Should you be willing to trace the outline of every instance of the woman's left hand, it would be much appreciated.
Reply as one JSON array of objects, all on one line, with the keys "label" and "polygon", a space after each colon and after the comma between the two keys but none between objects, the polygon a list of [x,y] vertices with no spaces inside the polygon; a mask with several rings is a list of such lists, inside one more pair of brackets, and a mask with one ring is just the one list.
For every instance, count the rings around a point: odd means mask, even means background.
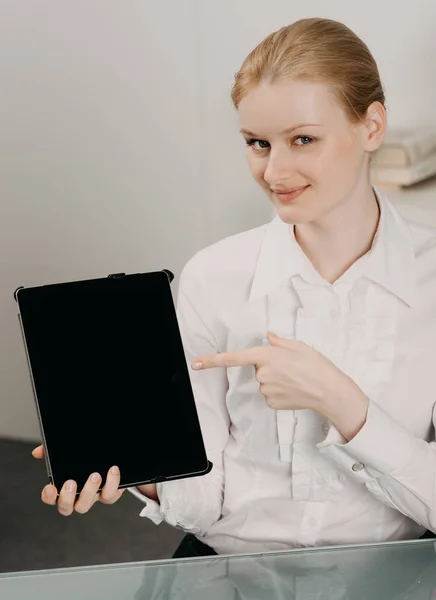
[{"label": "woman's left hand", "polygon": [[254,366],[260,391],[264,396],[269,406],[276,410],[289,410],[312,409],[327,417],[347,439],[352,439],[365,423],[369,400],[352,380],[323,355],[303,342],[281,338],[268,331],[267,335],[270,346],[261,346],[239,351],[202,356],[191,363],[192,368],[198,370],[217,367]]}]

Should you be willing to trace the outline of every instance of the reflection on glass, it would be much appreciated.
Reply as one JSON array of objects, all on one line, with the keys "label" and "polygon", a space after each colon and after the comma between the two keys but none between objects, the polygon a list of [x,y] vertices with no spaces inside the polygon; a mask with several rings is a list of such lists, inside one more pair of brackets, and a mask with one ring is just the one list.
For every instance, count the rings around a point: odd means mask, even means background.
[{"label": "reflection on glass", "polygon": [[334,548],[253,555],[161,561],[94,568],[80,568],[0,576],[0,598],[10,600],[22,600],[31,596],[33,600],[60,597],[64,600],[83,598],[93,600],[193,600],[431,600],[436,590],[436,544],[430,540],[422,541],[342,548]]}]

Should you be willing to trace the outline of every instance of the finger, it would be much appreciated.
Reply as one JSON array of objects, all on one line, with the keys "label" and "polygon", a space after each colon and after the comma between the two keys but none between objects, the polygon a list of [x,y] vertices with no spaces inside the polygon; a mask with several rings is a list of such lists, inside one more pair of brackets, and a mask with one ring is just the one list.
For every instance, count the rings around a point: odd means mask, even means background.
[{"label": "finger", "polygon": [[98,490],[102,480],[100,474],[94,472],[89,478],[82,490],[77,501],[76,502],[74,507],[75,511],[81,514],[84,514],[89,511],[98,498]]},{"label": "finger", "polygon": [[41,446],[39,446],[32,451],[32,456],[35,458],[40,459],[44,458],[44,448],[42,444]]},{"label": "finger", "polygon": [[55,505],[57,501],[57,493],[58,495],[57,488],[53,485],[49,484],[43,488],[41,495],[41,500],[46,504],[51,505]]},{"label": "finger", "polygon": [[285,348],[289,350],[297,350],[301,349],[301,342],[294,339],[278,337],[277,334],[269,331],[267,333],[267,338],[269,342],[272,346],[276,346]]},{"label": "finger", "polygon": [[261,360],[265,350],[265,347],[253,347],[248,349],[234,352],[223,353],[203,356],[193,361],[191,366],[194,370],[198,370],[219,367],[249,366],[249,365],[256,366]]},{"label": "finger", "polygon": [[105,504],[112,504],[116,502],[121,496],[125,489],[120,490],[118,489],[120,482],[120,472],[118,467],[114,465],[108,472],[105,484],[100,492],[99,501]]},{"label": "finger", "polygon": [[74,505],[76,497],[76,492],[77,486],[76,482],[72,480],[68,480],[63,486],[60,492],[58,500],[58,511],[61,515],[66,516],[71,515],[74,510]]}]

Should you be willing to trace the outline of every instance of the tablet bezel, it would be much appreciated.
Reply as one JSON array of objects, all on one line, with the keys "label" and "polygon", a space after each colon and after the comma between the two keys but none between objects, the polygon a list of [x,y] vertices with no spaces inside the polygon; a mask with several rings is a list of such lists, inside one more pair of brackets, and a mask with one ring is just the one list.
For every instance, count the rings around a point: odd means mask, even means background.
[{"label": "tablet bezel", "polygon": [[[41,412],[35,383],[33,370],[26,337],[26,328],[21,317],[20,296],[24,291],[36,288],[56,287],[71,284],[85,284],[89,282],[105,281],[108,279],[122,279],[140,275],[146,276],[149,275],[164,274],[168,282],[169,292],[172,299],[170,285],[174,277],[173,273],[167,269],[163,269],[160,271],[130,274],[120,273],[115,273],[102,278],[71,281],[38,286],[34,286],[26,288],[21,286],[14,291],[14,298],[17,303],[19,309],[18,318],[23,340],[29,373],[42,441],[44,448],[44,455],[48,479],[50,483],[54,485],[59,492],[64,483],[55,480],[50,458],[50,442],[47,438]],[[212,463],[207,459],[204,443],[197,412],[195,408],[200,436],[202,443],[202,457],[205,465],[204,469],[192,472],[188,471],[183,471],[176,474],[166,475],[159,475],[145,480],[131,481],[121,484],[119,488],[135,487],[140,485],[170,481],[205,475],[211,471],[213,467]],[[106,474],[102,473],[102,483],[98,491],[104,486]],[[175,315],[176,313],[174,303],[172,301],[172,305]],[[76,494],[80,493],[82,488],[77,490]],[[180,330],[179,332],[180,341],[181,343]],[[191,390],[193,396],[192,385]],[[186,368],[188,371],[188,364]]]}]

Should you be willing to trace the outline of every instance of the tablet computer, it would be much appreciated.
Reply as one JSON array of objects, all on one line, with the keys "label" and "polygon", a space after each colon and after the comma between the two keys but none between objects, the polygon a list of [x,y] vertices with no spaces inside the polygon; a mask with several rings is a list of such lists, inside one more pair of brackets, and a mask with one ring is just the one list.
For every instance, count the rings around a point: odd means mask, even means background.
[{"label": "tablet computer", "polygon": [[40,425],[49,480],[59,491],[66,480],[71,479],[78,483],[77,494],[81,490],[92,472],[99,472],[104,484],[108,470],[115,464],[120,468],[122,488],[143,484],[203,475],[211,471],[212,465],[207,459],[170,286],[174,274],[167,270],[127,275],[122,273],[96,279],[16,289],[15,293]]}]

